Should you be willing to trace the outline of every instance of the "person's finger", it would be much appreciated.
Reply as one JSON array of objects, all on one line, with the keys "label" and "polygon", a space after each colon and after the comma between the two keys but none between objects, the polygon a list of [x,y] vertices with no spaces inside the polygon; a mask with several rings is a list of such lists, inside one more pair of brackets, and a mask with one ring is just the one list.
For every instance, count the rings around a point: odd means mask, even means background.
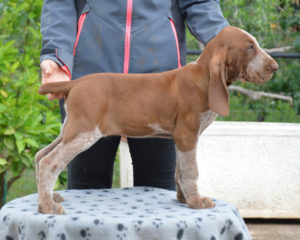
[{"label": "person's finger", "polygon": [[57,71],[59,70],[58,66],[54,61],[50,60],[44,60],[40,65],[40,66],[42,70],[42,84],[49,82],[52,82],[55,78],[56,74],[57,76]]},{"label": "person's finger", "polygon": [[51,61],[47,60],[46,60],[42,62],[41,64],[42,74],[43,72],[46,76],[50,76],[53,72],[53,64],[51,64]]},{"label": "person's finger", "polygon": [[64,93],[60,93],[58,97],[58,100],[62,100],[60,99],[64,98],[65,94]]},{"label": "person's finger", "polygon": [[55,99],[53,95],[54,94],[47,94],[47,96],[48,100],[53,101]]},{"label": "person's finger", "polygon": [[56,100],[62,100],[60,99],[64,98],[65,94],[63,93],[58,93],[52,94],[51,93],[47,94],[48,101],[49,100],[51,101]]}]

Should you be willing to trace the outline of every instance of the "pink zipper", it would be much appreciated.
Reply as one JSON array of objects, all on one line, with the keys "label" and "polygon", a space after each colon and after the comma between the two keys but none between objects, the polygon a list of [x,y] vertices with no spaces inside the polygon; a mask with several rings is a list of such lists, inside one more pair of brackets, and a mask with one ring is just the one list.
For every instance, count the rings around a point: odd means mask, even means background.
[{"label": "pink zipper", "polygon": [[124,62],[123,71],[126,75],[128,73],[129,69],[130,48],[131,34],[132,15],[132,10],[133,0],[127,0],[127,7],[126,24],[125,38],[124,57]]},{"label": "pink zipper", "polygon": [[[71,81],[71,74],[68,67],[66,67],[68,66],[64,64],[61,68],[61,69],[65,71],[65,72],[68,76]],[[55,50],[56,58],[63,63],[63,62],[58,56],[57,50],[58,52],[57,47]]]},{"label": "pink zipper", "polygon": [[[75,54],[79,38],[83,27],[86,16],[86,13],[83,13],[80,17],[78,21],[78,28],[77,32],[76,39],[74,46],[73,53],[73,57]],[[66,65],[64,65],[60,68],[65,71],[70,79],[71,79],[71,75],[70,71]],[[56,50],[56,57],[62,62],[59,58],[57,54],[57,48]]]},{"label": "pink zipper", "polygon": [[80,17],[78,21],[78,28],[77,32],[76,39],[73,51],[73,57],[75,54],[76,50],[79,39],[84,23],[86,17],[86,13],[87,12],[83,13]]},{"label": "pink zipper", "polygon": [[171,18],[169,18],[171,26],[175,39],[177,51],[178,69],[179,68],[181,68],[180,57],[180,52],[178,39],[176,30],[174,22]]}]

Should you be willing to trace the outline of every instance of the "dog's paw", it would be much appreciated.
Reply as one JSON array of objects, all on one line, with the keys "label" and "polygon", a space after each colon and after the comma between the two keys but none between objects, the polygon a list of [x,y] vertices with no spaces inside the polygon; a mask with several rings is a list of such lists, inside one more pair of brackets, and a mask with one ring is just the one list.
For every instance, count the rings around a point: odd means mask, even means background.
[{"label": "dog's paw", "polygon": [[57,214],[62,215],[60,214],[65,214],[63,207],[60,204],[52,202],[50,203],[45,204],[39,203],[38,208],[38,212],[46,214]]},{"label": "dog's paw", "polygon": [[198,209],[211,208],[215,206],[215,204],[211,199],[207,197],[193,196],[187,200],[187,205],[191,208]]},{"label": "dog's paw", "polygon": [[63,208],[60,204],[56,203],[55,202],[52,206],[52,214],[65,214],[65,212]]},{"label": "dog's paw", "polygon": [[55,192],[53,194],[53,199],[55,203],[60,203],[64,201],[64,199],[59,193]]},{"label": "dog's paw", "polygon": [[182,203],[186,203],[186,200],[179,184],[178,182],[176,185],[177,197],[178,201]]},{"label": "dog's paw", "polygon": [[186,203],[186,201],[183,195],[182,195],[178,193],[177,192],[177,197],[178,201],[182,203]]},{"label": "dog's paw", "polygon": [[177,191],[177,197],[178,201],[182,203],[186,203],[186,200],[182,192],[180,191],[181,192]]}]

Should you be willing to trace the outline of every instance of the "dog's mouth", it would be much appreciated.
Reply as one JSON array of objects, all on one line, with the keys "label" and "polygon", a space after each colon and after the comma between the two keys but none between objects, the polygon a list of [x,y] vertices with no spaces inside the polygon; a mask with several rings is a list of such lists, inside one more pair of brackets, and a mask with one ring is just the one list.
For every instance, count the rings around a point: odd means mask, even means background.
[{"label": "dog's mouth", "polygon": [[226,86],[227,84],[227,87],[231,85],[232,83],[232,81],[227,81]]},{"label": "dog's mouth", "polygon": [[266,71],[264,72],[257,72],[251,75],[252,76],[246,75],[245,74],[244,78],[247,82],[251,82],[255,84],[260,84],[264,83],[272,78],[273,74],[272,72]]}]

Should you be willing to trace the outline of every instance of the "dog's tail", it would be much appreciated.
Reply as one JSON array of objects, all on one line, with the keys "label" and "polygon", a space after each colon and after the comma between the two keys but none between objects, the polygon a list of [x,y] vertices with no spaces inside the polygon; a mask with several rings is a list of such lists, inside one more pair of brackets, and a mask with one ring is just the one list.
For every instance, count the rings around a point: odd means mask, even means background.
[{"label": "dog's tail", "polygon": [[74,81],[68,81],[56,82],[46,83],[41,85],[39,89],[39,94],[44,95],[50,93],[63,93],[66,95],[68,94],[71,89],[77,82],[77,81],[72,80]]}]

